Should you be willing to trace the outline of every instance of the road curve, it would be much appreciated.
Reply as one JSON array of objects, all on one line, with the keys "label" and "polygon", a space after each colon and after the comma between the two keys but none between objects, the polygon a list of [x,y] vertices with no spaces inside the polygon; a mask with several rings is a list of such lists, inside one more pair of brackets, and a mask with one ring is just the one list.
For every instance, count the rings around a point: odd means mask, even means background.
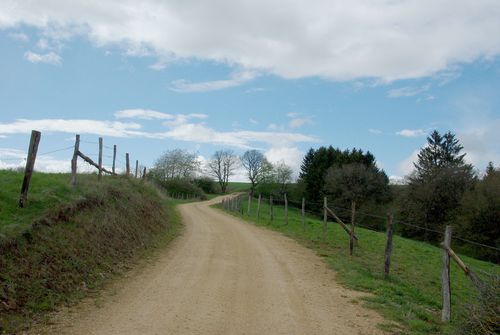
[{"label": "road curve", "polygon": [[75,334],[123,335],[132,334],[309,334],[384,334],[375,326],[383,320],[378,314],[351,301],[361,294],[345,289],[335,282],[335,275],[314,252],[281,234],[257,227],[208,206],[218,200],[205,202],[186,204],[179,206],[185,226],[184,232],[154,263],[127,279],[114,295],[106,299],[101,306],[77,311],[58,333]]}]

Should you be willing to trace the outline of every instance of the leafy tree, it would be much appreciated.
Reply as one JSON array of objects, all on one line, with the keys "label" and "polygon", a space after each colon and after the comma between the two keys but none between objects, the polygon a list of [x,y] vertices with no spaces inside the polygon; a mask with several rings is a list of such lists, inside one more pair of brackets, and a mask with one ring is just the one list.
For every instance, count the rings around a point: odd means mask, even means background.
[{"label": "leafy tree", "polygon": [[[500,248],[500,170],[493,167],[491,163],[487,167],[485,176],[477,184],[473,189],[466,191],[461,201],[461,208],[457,217],[457,223],[458,225],[457,234],[478,242]],[[500,263],[500,252],[487,248],[464,244],[461,249],[474,256],[494,262]]]},{"label": "leafy tree", "polygon": [[272,171],[272,166],[267,160],[262,153],[256,150],[248,150],[242,155],[241,160],[242,166],[247,170],[247,176],[251,183],[251,195],[253,195],[256,187],[259,183],[268,178]]},{"label": "leafy tree", "polygon": [[[325,179],[325,190],[332,195],[335,202],[350,203],[352,209],[354,210],[365,201],[376,201],[387,200],[390,193],[388,185],[389,181],[385,173],[373,167],[368,167],[360,163],[352,163],[339,166],[333,166],[328,169]],[[352,212],[351,221],[351,227],[350,252],[352,256],[354,244],[353,234],[355,225],[354,212]]]},{"label": "leafy tree", "polygon": [[282,161],[278,163],[273,166],[274,178],[275,183],[278,185],[280,194],[283,194],[287,192],[287,188],[288,184],[292,182],[292,178],[293,172],[292,168]]},{"label": "leafy tree", "polygon": [[221,189],[222,194],[226,192],[230,176],[233,175],[234,171],[238,164],[238,158],[232,151],[228,150],[219,150],[214,153],[211,159],[208,163],[207,166],[209,174],[216,177]]},{"label": "leafy tree", "polygon": [[346,164],[359,163],[378,170],[375,163],[375,157],[369,151],[365,153],[361,149],[343,150],[331,146],[327,147],[321,147],[316,150],[310,149],[304,158],[301,167],[300,178],[305,186],[305,197],[311,202],[316,203],[320,202],[323,195],[324,178],[328,169],[333,166],[340,167]]},{"label": "leafy tree", "polygon": [[158,158],[150,174],[154,178],[160,181],[163,181],[171,179],[192,179],[200,169],[200,163],[195,154],[182,149],[174,149],[165,152]]},{"label": "leafy tree", "polygon": [[[427,145],[423,147],[418,155],[418,160],[415,164],[415,170],[409,177],[409,182],[406,196],[403,200],[403,207],[400,212],[403,218],[433,230],[442,230],[446,224],[452,220],[455,215],[464,192],[474,185],[476,178],[472,166],[464,161],[465,154],[460,154],[463,148],[458,139],[450,131],[443,136],[434,130],[427,139]],[[408,236],[414,236],[435,242],[440,236],[427,230],[422,231],[407,227],[402,232]]]},{"label": "leafy tree", "polygon": [[368,167],[360,163],[344,164],[340,167],[334,166],[328,169],[325,179],[325,189],[327,193],[333,196],[333,198],[345,203],[360,205],[367,200],[379,202],[388,201],[390,192],[388,185],[389,181],[385,173],[378,170],[372,167]]}]

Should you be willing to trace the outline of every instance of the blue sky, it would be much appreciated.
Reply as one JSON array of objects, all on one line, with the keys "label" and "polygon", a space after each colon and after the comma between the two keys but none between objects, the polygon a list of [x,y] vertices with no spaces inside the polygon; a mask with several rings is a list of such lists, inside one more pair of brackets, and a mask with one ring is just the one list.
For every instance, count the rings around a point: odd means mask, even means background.
[{"label": "blue sky", "polygon": [[37,169],[48,171],[68,170],[74,133],[81,133],[83,151],[93,155],[97,153],[97,138],[102,135],[105,145],[117,144],[120,154],[127,153],[149,167],[164,150],[182,147],[206,159],[217,149],[226,148],[242,153],[249,148],[260,149],[272,162],[283,160],[297,170],[307,148],[328,145],[343,148],[360,148],[371,151],[388,175],[401,177],[410,172],[417,152],[426,143],[425,136],[433,129],[455,132],[464,146],[467,157],[478,169],[483,169],[488,161],[500,162],[500,36],[500,4],[496,1],[436,1],[381,1],[375,5],[361,0],[348,5],[335,1],[310,3],[291,2],[289,8],[273,11],[272,2],[215,2],[209,7],[203,3],[161,2],[149,0],[139,6],[127,1],[94,3],[53,1],[1,2],[0,14],[0,168],[19,166],[26,151],[31,129],[42,130],[41,153],[68,148],[38,157]]}]

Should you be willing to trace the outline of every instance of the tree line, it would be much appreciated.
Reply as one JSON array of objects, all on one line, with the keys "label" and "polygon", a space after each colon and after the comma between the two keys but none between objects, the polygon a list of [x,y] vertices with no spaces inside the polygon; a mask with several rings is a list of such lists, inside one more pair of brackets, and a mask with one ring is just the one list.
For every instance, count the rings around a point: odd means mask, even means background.
[{"label": "tree line", "polygon": [[[452,132],[441,134],[434,130],[427,138],[427,143],[420,151],[413,170],[401,185],[392,185],[384,171],[377,166],[375,157],[371,152],[358,149],[344,150],[330,146],[309,150],[303,158],[298,179],[293,181],[293,169],[283,162],[272,164],[259,150],[248,150],[239,156],[231,150],[217,150],[203,166],[196,155],[180,149],[166,151],[156,162],[149,175],[170,191],[193,194],[203,197],[203,193],[227,193],[229,182],[237,170],[243,170],[250,183],[250,193],[254,196],[260,195],[280,200],[286,192],[290,204],[299,206],[305,196],[307,209],[319,213],[323,205],[323,198],[327,197],[328,204],[336,211],[338,216],[349,221],[353,210],[357,212],[356,222],[374,229],[384,230],[386,213],[392,213],[399,220],[410,224],[396,226],[400,233],[404,236],[437,244],[441,241],[441,233],[445,226],[451,224],[455,229],[455,234],[496,248],[500,248],[500,170],[490,163],[484,173],[478,173],[471,164],[466,163],[462,145]],[[473,256],[496,262],[500,261],[500,252],[491,249],[478,247],[464,243],[461,247],[461,251]]]}]

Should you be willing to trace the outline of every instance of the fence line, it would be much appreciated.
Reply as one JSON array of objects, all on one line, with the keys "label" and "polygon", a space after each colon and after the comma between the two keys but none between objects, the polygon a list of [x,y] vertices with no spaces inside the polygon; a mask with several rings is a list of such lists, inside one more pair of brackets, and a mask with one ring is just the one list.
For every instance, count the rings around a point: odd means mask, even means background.
[{"label": "fence line", "polygon": [[[94,142],[85,140],[80,140],[80,136],[78,133],[75,137],[75,144],[71,146],[56,149],[48,151],[42,153],[38,153],[38,147],[41,137],[41,132],[33,130],[31,134],[30,142],[26,158],[13,158],[1,159],[4,160],[11,160],[26,161],[25,172],[20,194],[19,203],[19,207],[26,207],[28,198],[29,187],[34,168],[35,162],[37,156],[42,156],[73,149],[73,155],[71,161],[71,184],[76,186],[77,182],[78,158],[81,158],[84,162],[98,169],[98,180],[102,180],[102,174],[104,173],[112,175],[117,175],[115,171],[116,159],[116,145],[114,145],[113,166],[111,171],[103,166],[103,156],[111,158],[111,156],[103,155],[103,147],[108,147],[103,145],[103,140],[100,136],[98,142]],[[97,155],[93,154],[84,154],[80,149],[80,143],[98,144],[99,148],[99,152]],[[136,178],[146,178],[146,167],[144,167],[142,174],[139,168],[139,161],[136,159],[136,168],[134,176]],[[97,156],[97,163],[90,157],[92,156]],[[127,152],[127,160],[129,154]],[[130,175],[127,172],[127,177]]]},{"label": "fence line", "polygon": [[[384,277],[389,278],[390,273],[391,259],[393,248],[393,229],[395,224],[399,223],[421,229],[432,231],[444,235],[444,241],[441,245],[443,252],[443,264],[441,272],[442,294],[442,322],[449,322],[451,318],[451,290],[450,267],[450,260],[454,261],[478,290],[484,289],[484,283],[460,257],[455,253],[451,247],[451,241],[454,239],[490,248],[494,250],[500,251],[500,249],[477,242],[464,239],[457,237],[453,238],[451,226],[447,226],[444,232],[412,224],[399,220],[394,220],[393,214],[388,214],[385,218],[379,215],[371,215],[374,217],[386,219],[386,243],[384,252],[383,269]],[[327,202],[327,198],[324,197],[322,212],[323,212],[322,237],[323,244],[326,242],[326,226],[328,222],[328,218],[332,217],[335,221],[349,236],[349,249],[350,255],[352,255],[355,243],[360,240],[354,231],[356,225],[376,232],[380,232],[378,230],[355,222],[356,210],[354,202],[350,211],[351,215],[350,221],[351,227],[349,228],[345,222],[336,214],[334,210],[341,210],[348,211],[347,208],[332,206]],[[272,196],[268,198],[263,198],[259,193],[256,213],[257,223],[260,219],[261,202],[269,200],[269,219],[271,223],[275,220],[273,206],[281,204],[284,211],[283,221],[283,225],[288,225],[288,205],[295,202],[288,201],[285,194],[284,201],[274,200]],[[242,215],[244,215],[242,204],[245,195],[239,194],[222,198],[221,205],[224,210],[238,212]],[[306,201],[303,196],[300,209],[301,217],[301,224],[306,231],[305,223]],[[248,193],[248,207],[246,213],[247,217],[253,214],[250,207],[252,199]],[[308,211],[316,217],[321,213]],[[484,274],[492,276],[486,272],[480,270]],[[356,212],[365,215],[369,213]]]}]

